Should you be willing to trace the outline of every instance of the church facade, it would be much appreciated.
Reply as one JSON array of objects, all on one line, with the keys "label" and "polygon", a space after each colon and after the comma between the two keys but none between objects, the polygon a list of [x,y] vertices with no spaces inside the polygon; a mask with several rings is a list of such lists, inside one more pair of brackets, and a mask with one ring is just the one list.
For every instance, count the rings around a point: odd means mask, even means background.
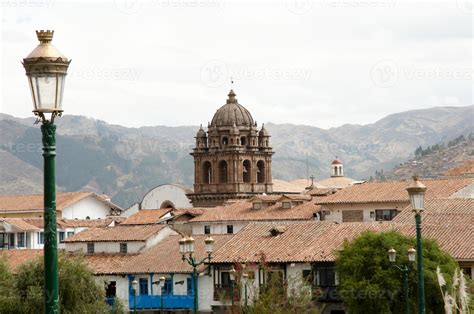
[{"label": "church facade", "polygon": [[207,207],[220,205],[230,199],[245,199],[261,193],[269,194],[273,192],[272,185],[272,174],[271,170],[273,150],[270,144],[270,135],[264,126],[259,131],[257,125],[249,111],[238,103],[235,92],[231,90],[228,95],[227,103],[218,109],[208,126],[207,133],[201,126],[196,135],[196,145],[191,154],[194,159],[194,192],[187,194],[194,207]]}]

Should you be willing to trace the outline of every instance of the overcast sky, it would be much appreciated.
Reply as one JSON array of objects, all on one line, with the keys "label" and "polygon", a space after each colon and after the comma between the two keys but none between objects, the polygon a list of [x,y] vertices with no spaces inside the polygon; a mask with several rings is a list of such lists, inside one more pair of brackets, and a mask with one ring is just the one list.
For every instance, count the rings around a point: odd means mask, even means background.
[{"label": "overcast sky", "polygon": [[225,103],[232,76],[238,101],[247,108],[258,122],[306,124],[326,128],[338,126],[346,123],[367,124],[395,112],[438,106],[464,106],[472,104],[472,0],[423,1],[408,0],[302,0],[272,1],[188,0],[131,0],[66,2],[58,0],[1,0],[1,112],[22,117],[31,116],[32,103],[21,61],[37,44],[35,29],[55,29],[53,44],[71,60],[63,104],[66,114],[79,114],[126,126],[163,125],[207,125],[216,110]]}]

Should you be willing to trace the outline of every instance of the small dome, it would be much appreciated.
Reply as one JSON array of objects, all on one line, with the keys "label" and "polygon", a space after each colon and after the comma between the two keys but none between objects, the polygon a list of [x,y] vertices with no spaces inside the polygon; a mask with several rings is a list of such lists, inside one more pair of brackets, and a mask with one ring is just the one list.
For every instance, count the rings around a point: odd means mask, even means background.
[{"label": "small dome", "polygon": [[263,123],[262,126],[262,127],[260,131],[259,132],[259,137],[266,137],[270,136],[268,131],[265,127]]},{"label": "small dome", "polygon": [[196,137],[206,137],[206,133],[202,127],[202,125],[201,125],[196,135]]},{"label": "small dome", "polygon": [[235,97],[236,95],[232,89],[228,95],[227,103],[223,106],[217,110],[211,122],[212,126],[251,126],[255,123],[249,111],[241,105],[240,105]]},{"label": "small dome", "polygon": [[336,159],[332,161],[332,165],[335,165],[342,164],[342,161],[336,157]]}]

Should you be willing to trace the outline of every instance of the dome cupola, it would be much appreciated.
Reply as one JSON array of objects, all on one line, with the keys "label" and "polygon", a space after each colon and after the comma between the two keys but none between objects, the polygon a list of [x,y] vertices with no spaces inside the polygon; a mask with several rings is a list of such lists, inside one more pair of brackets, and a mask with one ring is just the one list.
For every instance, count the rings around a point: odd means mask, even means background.
[{"label": "dome cupola", "polygon": [[244,107],[238,103],[235,92],[232,90],[230,90],[226,104],[217,110],[211,122],[211,126],[225,126],[229,127],[238,126],[250,126],[254,125],[254,121],[249,111]]}]

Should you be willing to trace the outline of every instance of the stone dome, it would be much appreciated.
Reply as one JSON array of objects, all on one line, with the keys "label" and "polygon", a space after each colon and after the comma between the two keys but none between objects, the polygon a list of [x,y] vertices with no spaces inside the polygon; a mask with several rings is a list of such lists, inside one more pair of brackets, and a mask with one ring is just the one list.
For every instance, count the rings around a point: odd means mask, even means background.
[{"label": "stone dome", "polygon": [[206,133],[202,127],[202,125],[201,125],[196,135],[196,137],[205,137],[207,136]]},{"label": "stone dome", "polygon": [[253,125],[254,121],[249,111],[241,105],[240,105],[235,97],[236,95],[232,89],[228,95],[227,103],[223,106],[217,110],[211,122],[212,126],[249,126],[249,127]]},{"label": "stone dome", "polygon": [[270,136],[269,132],[268,131],[265,127],[263,123],[262,126],[262,127],[260,131],[259,132],[259,136],[262,137],[266,137]]}]

